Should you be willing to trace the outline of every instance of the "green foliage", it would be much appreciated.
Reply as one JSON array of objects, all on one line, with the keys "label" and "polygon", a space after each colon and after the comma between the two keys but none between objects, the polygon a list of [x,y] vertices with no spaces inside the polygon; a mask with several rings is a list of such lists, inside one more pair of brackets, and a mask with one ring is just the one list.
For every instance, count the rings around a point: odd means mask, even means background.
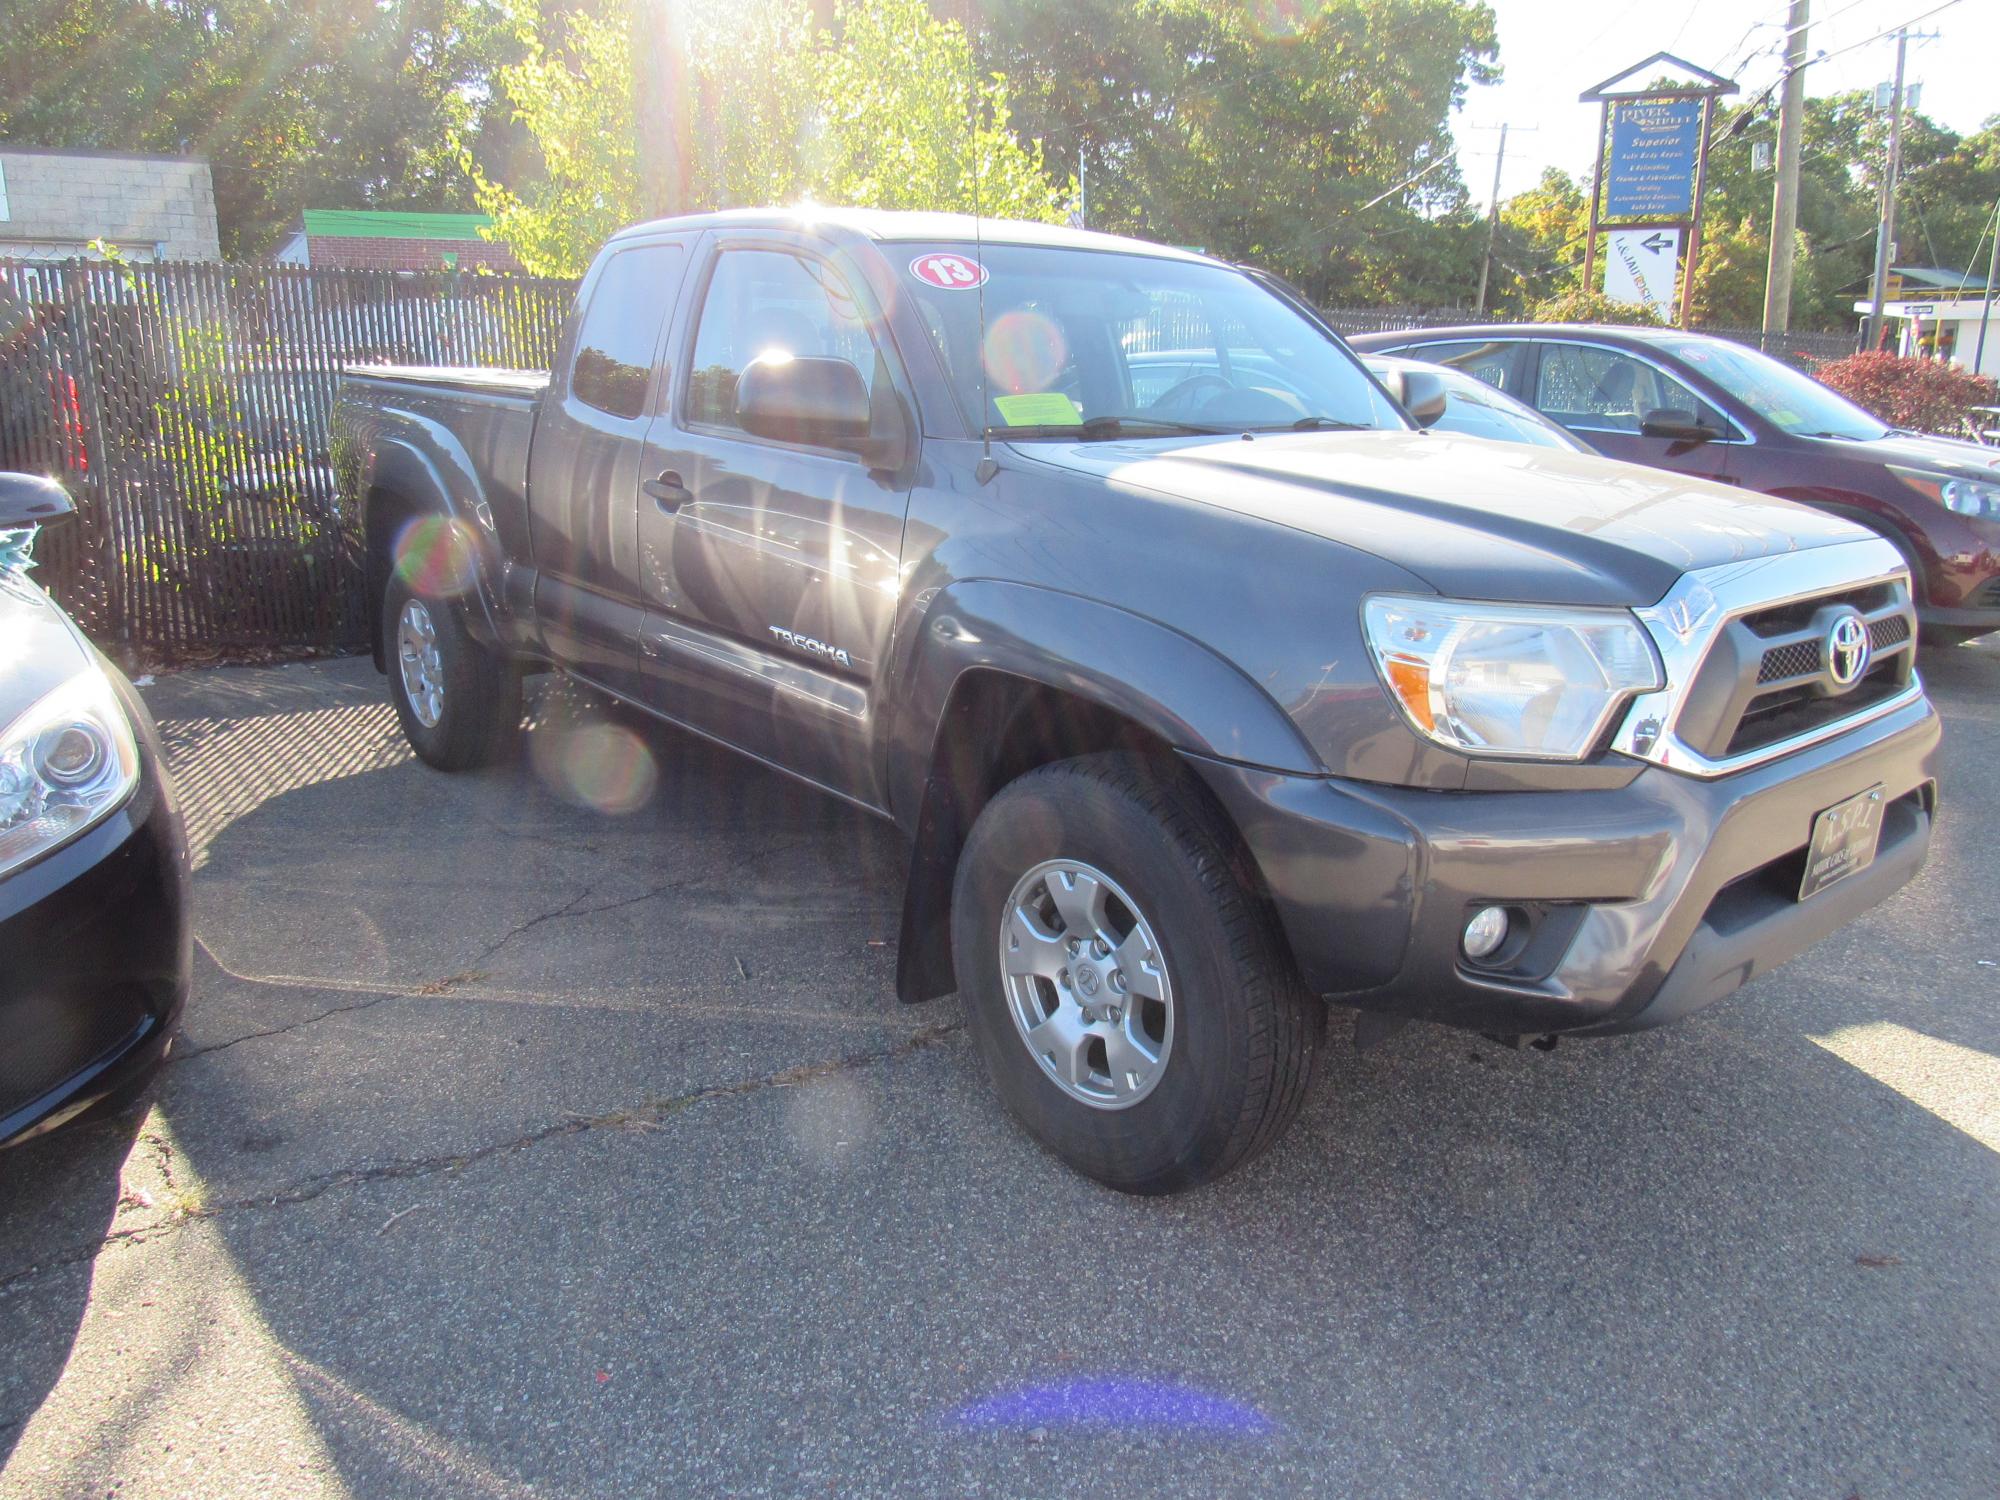
[{"label": "green foliage", "polygon": [[[691,209],[809,201],[838,206],[971,211],[975,203],[989,216],[1059,222],[1074,193],[1050,180],[1039,147],[1014,135],[1005,80],[977,74],[963,27],[934,18],[921,0],[856,0],[836,13],[836,30],[814,32],[807,12],[779,5],[690,27],[689,77],[701,105],[688,196]],[[477,174],[478,201],[496,220],[491,237],[506,240],[531,270],[550,275],[577,275],[611,231],[641,216],[631,97],[631,11],[607,6],[598,16],[570,15],[557,47],[524,28],[522,62],[501,69],[497,81],[514,115],[541,151],[543,174],[517,187]]]},{"label": "green foliage", "polygon": [[[471,191],[449,148],[456,137],[479,137],[492,69],[513,54],[514,43],[497,0],[224,0],[196,6],[167,0],[64,0],[56,4],[10,6],[0,53],[0,137],[25,146],[197,153],[211,160],[225,253],[248,256],[268,250],[306,207],[470,207]],[[481,153],[504,149],[505,129],[483,133]]]},{"label": "green foliage", "polygon": [[1659,326],[1660,321],[1648,306],[1614,301],[1600,294],[1574,289],[1532,304],[1526,312],[1527,320],[1540,323],[1584,323]]},{"label": "green foliage", "polygon": [[1264,264],[1323,301],[1447,302],[1470,297],[1485,241],[1454,163],[1442,165],[1411,187],[1397,186],[1450,152],[1449,114],[1471,83],[1492,78],[1497,42],[1493,13],[1475,0],[1311,0],[1295,5],[1266,0],[990,0],[977,45],[983,64],[1008,78],[1022,132],[1041,141],[1061,174],[1087,161],[1090,224]]}]

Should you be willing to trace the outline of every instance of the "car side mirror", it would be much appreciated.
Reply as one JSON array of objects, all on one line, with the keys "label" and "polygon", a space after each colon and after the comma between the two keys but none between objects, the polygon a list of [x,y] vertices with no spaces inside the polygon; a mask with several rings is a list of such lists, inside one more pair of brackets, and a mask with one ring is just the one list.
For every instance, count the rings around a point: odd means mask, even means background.
[{"label": "car side mirror", "polygon": [[74,506],[66,490],[53,479],[17,472],[0,472],[0,531],[25,529],[45,525],[74,513]]},{"label": "car side mirror", "polygon": [[776,441],[845,449],[859,453],[868,446],[873,418],[869,393],[858,369],[848,360],[825,357],[766,357],[755,360],[742,371],[736,386],[735,414],[738,425],[751,434]]},{"label": "car side mirror", "polygon": [[1640,424],[1641,435],[1666,440],[1699,443],[1717,440],[1724,436],[1721,431],[1702,422],[1696,413],[1682,409],[1653,409],[1643,414]]},{"label": "car side mirror", "polygon": [[1384,386],[1421,428],[1427,429],[1435,425],[1445,412],[1447,399],[1446,389],[1440,377],[1428,371],[1416,370],[1392,370],[1382,377]]}]

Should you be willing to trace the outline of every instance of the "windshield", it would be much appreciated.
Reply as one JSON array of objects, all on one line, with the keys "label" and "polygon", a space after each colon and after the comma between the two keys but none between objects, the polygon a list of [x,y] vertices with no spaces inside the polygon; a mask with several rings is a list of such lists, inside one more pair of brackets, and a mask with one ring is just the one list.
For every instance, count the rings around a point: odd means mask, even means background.
[{"label": "windshield", "polygon": [[1790,434],[1869,441],[1887,436],[1889,429],[1880,420],[1811,377],[1756,350],[1718,340],[1680,339],[1662,341],[1660,346],[1706,376],[1769,422]]},{"label": "windshield", "polygon": [[[974,426],[1010,439],[1115,437],[1347,427],[1404,429],[1408,424],[1342,346],[1280,299],[1241,273],[1218,265],[1071,248],[908,244],[886,246],[948,369],[960,406]],[[985,332],[980,332],[982,274]]]}]

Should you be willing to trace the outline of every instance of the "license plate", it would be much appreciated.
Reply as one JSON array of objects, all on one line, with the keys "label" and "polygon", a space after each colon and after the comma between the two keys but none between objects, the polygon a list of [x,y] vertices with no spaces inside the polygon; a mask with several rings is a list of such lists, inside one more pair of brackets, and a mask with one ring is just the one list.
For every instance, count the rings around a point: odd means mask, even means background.
[{"label": "license plate", "polygon": [[1869,866],[1876,854],[1882,825],[1883,787],[1877,785],[1818,813],[1814,820],[1799,897],[1803,901],[1836,882]]}]

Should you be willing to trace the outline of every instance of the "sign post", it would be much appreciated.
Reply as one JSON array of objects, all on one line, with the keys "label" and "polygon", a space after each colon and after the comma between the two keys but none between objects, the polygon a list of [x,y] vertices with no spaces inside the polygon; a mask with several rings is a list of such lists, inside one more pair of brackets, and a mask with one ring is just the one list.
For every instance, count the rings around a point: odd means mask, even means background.
[{"label": "sign post", "polygon": [[[1715,99],[1738,90],[1735,82],[1661,51],[1583,93],[1581,101],[1601,103],[1598,169],[1594,175],[1584,274],[1585,291],[1594,289],[1599,234],[1610,230],[1611,254],[1606,265],[1604,292],[1611,299],[1645,304],[1667,320],[1691,327],[1695,273],[1699,258],[1706,180],[1706,158],[1712,132]],[[1662,63],[1702,81],[1685,85],[1622,89],[1617,86]],[[1677,262],[1685,242],[1684,272]],[[1677,320],[1674,289],[1679,282]]]}]

